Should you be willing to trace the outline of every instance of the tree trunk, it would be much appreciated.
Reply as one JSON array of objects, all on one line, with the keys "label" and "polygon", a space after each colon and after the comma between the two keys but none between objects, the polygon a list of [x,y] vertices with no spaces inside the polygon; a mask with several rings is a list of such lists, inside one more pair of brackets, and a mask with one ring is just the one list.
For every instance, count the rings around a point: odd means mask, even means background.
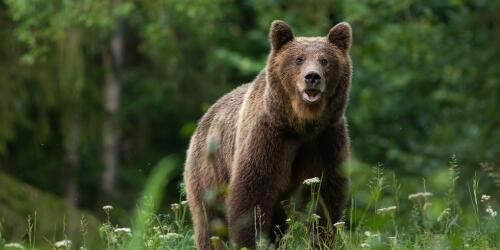
[{"label": "tree trunk", "polygon": [[79,150],[81,129],[79,121],[70,115],[70,119],[66,132],[65,145],[67,169],[66,184],[66,193],[67,233],[69,238],[73,239],[77,236],[78,228],[79,216],[76,209],[78,207],[79,193],[77,176],[80,168],[80,157]]},{"label": "tree trunk", "polygon": [[80,170],[81,160],[80,155],[81,127],[80,108],[82,97],[81,89],[83,84],[84,79],[82,58],[80,44],[80,33],[78,29],[73,28],[68,30],[68,35],[64,41],[60,44],[60,64],[63,64],[58,69],[61,93],[61,100],[64,105],[63,112],[61,117],[63,140],[65,153],[64,175],[66,183],[67,230],[68,236],[73,239],[77,234],[79,215],[76,213],[79,201],[78,174]]},{"label": "tree trunk", "polygon": [[80,157],[79,153],[80,133],[80,124],[74,120],[70,122],[69,129],[66,140],[65,144],[66,152],[66,161],[68,165],[68,170],[66,191],[67,203],[69,206],[76,207],[78,206],[78,202],[79,196],[77,179],[76,177],[80,168]]},{"label": "tree trunk", "polygon": [[120,99],[122,87],[122,81],[121,76],[123,64],[124,44],[124,40],[121,25],[118,25],[116,32],[112,35],[109,51],[104,51],[104,62],[106,67],[107,73],[104,85],[104,107],[106,112],[103,124],[102,133],[102,156],[105,169],[103,175],[102,184],[102,188],[106,195],[113,195],[115,191],[116,176],[119,163],[119,147],[120,131],[118,118],[118,114],[120,106]]}]

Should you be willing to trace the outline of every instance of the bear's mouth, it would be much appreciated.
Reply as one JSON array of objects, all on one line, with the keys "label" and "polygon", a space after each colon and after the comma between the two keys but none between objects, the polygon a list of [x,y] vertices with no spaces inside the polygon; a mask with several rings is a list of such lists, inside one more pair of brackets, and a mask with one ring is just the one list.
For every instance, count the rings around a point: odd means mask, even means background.
[{"label": "bear's mouth", "polygon": [[315,103],[319,101],[321,97],[321,91],[316,89],[307,89],[303,91],[302,92],[301,97],[302,95],[303,100],[310,104]]}]

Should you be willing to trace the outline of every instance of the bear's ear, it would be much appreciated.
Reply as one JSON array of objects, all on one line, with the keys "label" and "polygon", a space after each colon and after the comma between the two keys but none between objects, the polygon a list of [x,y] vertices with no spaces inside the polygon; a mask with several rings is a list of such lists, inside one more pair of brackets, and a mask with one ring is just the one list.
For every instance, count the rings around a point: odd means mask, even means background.
[{"label": "bear's ear", "polygon": [[269,38],[271,46],[273,50],[278,50],[284,45],[294,39],[293,31],[292,30],[288,24],[283,21],[279,20],[276,20],[272,22],[269,33]]},{"label": "bear's ear", "polygon": [[346,22],[342,22],[332,27],[334,28],[331,28],[327,36],[328,40],[342,50],[345,51],[349,50],[349,49],[351,45],[352,37],[352,30],[350,24]]}]

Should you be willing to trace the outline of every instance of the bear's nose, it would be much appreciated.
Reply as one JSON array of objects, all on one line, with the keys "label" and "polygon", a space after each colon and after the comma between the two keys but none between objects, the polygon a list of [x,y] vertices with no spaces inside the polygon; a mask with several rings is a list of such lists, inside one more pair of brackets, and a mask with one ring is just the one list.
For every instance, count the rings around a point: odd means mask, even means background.
[{"label": "bear's nose", "polygon": [[315,88],[319,83],[321,79],[321,77],[318,72],[312,71],[308,73],[307,73],[304,78],[308,88]]}]

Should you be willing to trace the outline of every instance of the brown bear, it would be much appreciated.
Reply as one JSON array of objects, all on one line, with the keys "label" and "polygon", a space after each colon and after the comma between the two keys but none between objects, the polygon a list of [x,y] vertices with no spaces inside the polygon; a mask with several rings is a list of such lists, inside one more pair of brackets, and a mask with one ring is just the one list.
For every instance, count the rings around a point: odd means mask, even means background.
[{"label": "brown bear", "polygon": [[[322,177],[319,206],[320,224],[326,227],[339,220],[344,210],[347,180],[340,172],[340,165],[348,156],[349,141],[345,114],[352,71],[349,53],[352,37],[351,27],[347,22],[339,23],[331,29],[326,37],[295,37],[289,25],[278,20],[272,23],[269,34],[271,49],[266,66],[251,83],[242,85],[218,100],[201,119],[191,139],[184,171],[184,178],[188,201],[192,215],[198,249],[211,249],[210,237],[215,235],[212,221],[217,221],[220,211],[215,207],[222,204],[227,208],[226,217],[231,242],[236,249],[243,247],[255,247],[256,228],[254,216],[259,213],[259,231],[270,236],[275,225],[283,225],[285,218],[279,211],[280,203],[301,186],[304,179],[315,177]],[[215,198],[215,202],[209,202],[208,194],[225,185],[228,190]]]}]

